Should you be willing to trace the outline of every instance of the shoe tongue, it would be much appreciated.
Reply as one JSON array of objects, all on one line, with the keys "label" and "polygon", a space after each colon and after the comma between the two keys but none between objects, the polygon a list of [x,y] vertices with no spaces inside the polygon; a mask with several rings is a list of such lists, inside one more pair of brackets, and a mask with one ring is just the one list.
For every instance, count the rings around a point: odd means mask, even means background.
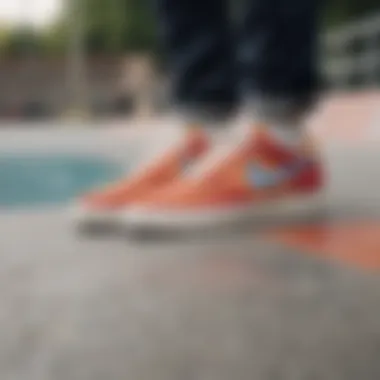
[{"label": "shoe tongue", "polygon": [[301,150],[302,146],[300,141],[294,142],[288,144],[275,136],[273,136],[269,131],[264,131],[264,132],[257,134],[256,144],[255,147],[259,155],[264,154],[268,158],[275,161],[284,163],[293,161],[301,156]]}]

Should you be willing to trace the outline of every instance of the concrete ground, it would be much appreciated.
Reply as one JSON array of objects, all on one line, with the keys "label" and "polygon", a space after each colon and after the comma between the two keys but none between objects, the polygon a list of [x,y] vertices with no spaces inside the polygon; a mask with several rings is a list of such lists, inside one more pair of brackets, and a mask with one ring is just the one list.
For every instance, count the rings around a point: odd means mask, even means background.
[{"label": "concrete ground", "polygon": [[[9,380],[238,380],[376,380],[380,379],[380,280],[378,275],[380,250],[380,171],[377,164],[380,160],[378,145],[372,138],[348,144],[326,138],[320,142],[330,178],[327,191],[328,209],[326,214],[299,226],[287,226],[273,231],[274,226],[240,232],[183,241],[137,241],[124,236],[83,237],[76,235],[65,215],[65,205],[16,210],[0,211],[0,290],[0,380]],[[21,128],[0,130],[0,149],[1,153],[36,152],[93,154],[123,162],[134,160],[148,140],[164,146],[173,129],[159,126],[148,131],[114,127],[92,130],[70,126],[55,131],[36,126],[32,129]],[[373,259],[362,266],[362,256]],[[366,235],[368,222],[372,233]]]}]

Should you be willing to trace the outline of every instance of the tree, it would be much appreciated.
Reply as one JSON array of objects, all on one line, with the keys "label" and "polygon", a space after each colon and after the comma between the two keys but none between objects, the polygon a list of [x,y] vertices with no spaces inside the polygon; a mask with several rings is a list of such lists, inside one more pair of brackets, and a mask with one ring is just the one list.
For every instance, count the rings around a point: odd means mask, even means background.
[{"label": "tree", "polygon": [[39,34],[35,30],[31,28],[22,28],[18,29],[2,30],[1,44],[0,46],[2,54],[6,56],[19,56],[37,54],[37,55],[42,54],[43,48]]},{"label": "tree", "polygon": [[148,3],[146,0],[84,0],[84,17],[86,46],[90,52],[108,52],[119,53],[129,51],[151,50],[156,46],[155,32],[155,24],[153,15]]},{"label": "tree", "polygon": [[346,22],[354,21],[356,19],[370,14],[375,11],[380,11],[379,0],[330,0],[326,5],[324,15],[324,24],[328,27],[338,26]]},{"label": "tree", "polygon": [[10,34],[8,29],[6,27],[2,26],[0,26],[0,51],[3,51],[8,44]]},{"label": "tree", "polygon": [[[153,50],[156,45],[156,33],[154,15],[147,0],[76,0],[75,6],[81,6],[81,14],[77,22],[81,22],[84,30],[84,45],[87,53],[94,54],[102,53],[115,54],[120,54],[130,51]],[[30,28],[20,28],[12,30],[1,28],[0,33],[0,49],[2,54],[15,56],[21,54],[56,55],[63,54],[70,44],[72,23],[72,12],[67,8],[55,24],[44,30],[37,30]]]},{"label": "tree", "polygon": [[61,55],[65,52],[68,40],[68,29],[66,23],[62,21],[59,21],[46,30],[42,31],[39,36],[43,54],[48,55]]}]

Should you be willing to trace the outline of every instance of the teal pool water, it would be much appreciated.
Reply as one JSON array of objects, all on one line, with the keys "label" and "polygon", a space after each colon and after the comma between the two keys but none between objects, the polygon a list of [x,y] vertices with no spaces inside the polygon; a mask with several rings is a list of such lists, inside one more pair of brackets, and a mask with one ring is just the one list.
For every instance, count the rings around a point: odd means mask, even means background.
[{"label": "teal pool water", "polygon": [[97,158],[85,157],[65,156],[49,155],[43,156],[31,155],[19,156],[5,155],[0,157],[0,208],[7,208],[64,203],[90,189],[115,179],[119,177],[122,173],[121,167],[115,163]]}]

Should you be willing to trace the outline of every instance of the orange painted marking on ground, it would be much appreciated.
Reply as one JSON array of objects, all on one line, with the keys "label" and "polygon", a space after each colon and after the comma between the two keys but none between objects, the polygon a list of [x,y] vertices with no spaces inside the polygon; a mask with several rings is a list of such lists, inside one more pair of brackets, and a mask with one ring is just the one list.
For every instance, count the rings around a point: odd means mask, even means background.
[{"label": "orange painted marking on ground", "polygon": [[293,248],[298,249],[328,259],[337,260],[350,265],[364,269],[371,270],[380,271],[380,222],[364,222],[360,223],[340,223],[329,225],[301,226],[289,228],[272,233],[270,237]]}]

